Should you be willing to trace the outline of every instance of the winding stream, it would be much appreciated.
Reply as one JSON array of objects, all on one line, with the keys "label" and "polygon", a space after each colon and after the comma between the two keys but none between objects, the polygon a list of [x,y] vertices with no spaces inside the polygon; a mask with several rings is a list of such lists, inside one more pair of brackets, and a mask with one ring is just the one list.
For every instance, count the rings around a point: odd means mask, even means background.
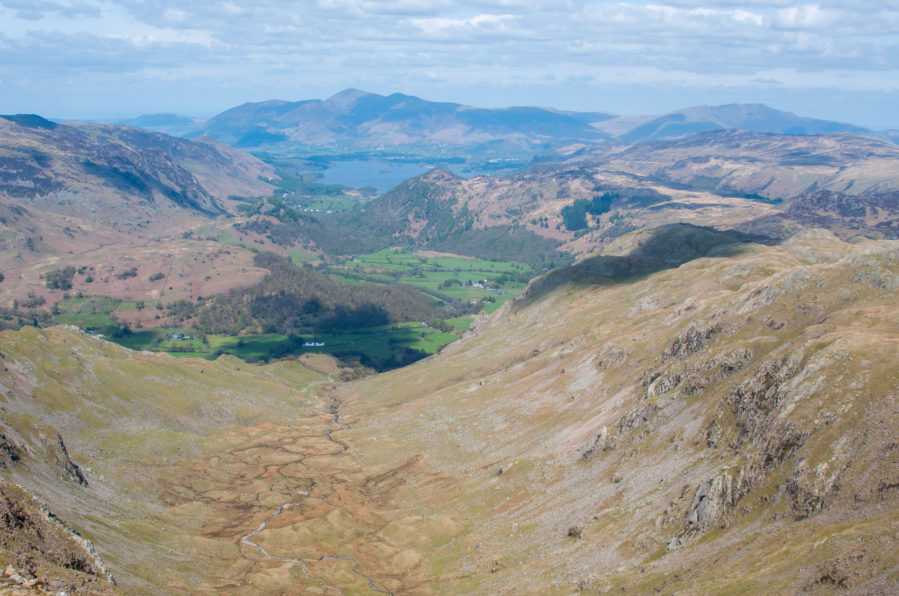
[{"label": "winding stream", "polygon": [[[367,581],[374,592],[393,596],[392,592],[380,589],[376,585],[373,579],[359,572],[360,561],[354,557],[346,556],[326,556],[316,559],[295,559],[278,557],[271,555],[259,544],[250,539],[267,528],[267,523],[276,518],[289,508],[302,505],[302,496],[298,503],[290,503],[281,505],[277,511],[260,524],[257,529],[241,537],[241,542],[251,547],[268,559],[283,562],[299,564],[307,579],[318,582],[322,588],[334,590],[343,595],[342,590],[338,587],[325,584],[323,579],[309,574],[307,563],[343,560],[354,562],[353,572]],[[338,431],[331,431],[323,435],[330,441],[340,446],[340,450],[333,455],[339,455],[350,449],[347,445],[332,438],[332,433]],[[333,423],[342,424],[340,430],[346,430],[352,428],[348,424],[340,422],[339,415],[334,415]],[[304,457],[297,461],[301,462],[306,458]]]}]

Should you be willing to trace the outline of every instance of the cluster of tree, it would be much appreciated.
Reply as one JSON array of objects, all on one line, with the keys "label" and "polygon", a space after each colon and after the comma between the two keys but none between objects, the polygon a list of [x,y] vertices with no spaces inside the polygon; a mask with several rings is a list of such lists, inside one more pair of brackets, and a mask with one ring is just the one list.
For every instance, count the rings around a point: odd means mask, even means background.
[{"label": "cluster of tree", "polygon": [[616,238],[636,230],[637,226],[632,223],[631,218],[619,211],[614,213],[610,216],[608,221],[612,225],[600,231],[600,237],[608,240]]},{"label": "cluster of tree", "polygon": [[371,327],[412,320],[427,320],[440,318],[441,310],[437,303],[414,288],[400,284],[378,285],[350,285],[337,282],[324,273],[308,268],[297,267],[287,259],[271,252],[262,252],[254,257],[255,266],[269,269],[269,274],[256,285],[232,290],[227,294],[200,301],[193,308],[198,317],[198,327],[205,333],[238,333],[247,330],[298,335],[310,331],[332,331]]},{"label": "cluster of tree", "polygon": [[66,291],[72,288],[73,279],[76,273],[76,268],[72,266],[68,266],[61,269],[56,269],[44,275],[45,283],[47,288]]},{"label": "cluster of tree", "polygon": [[29,309],[38,308],[46,304],[46,299],[42,296],[36,296],[33,292],[29,292],[26,298],[22,300],[14,299],[13,302],[13,309],[24,308]]},{"label": "cluster of tree", "polygon": [[[381,358],[361,353],[357,355],[361,366],[367,368],[373,369],[378,372],[382,372],[410,365],[428,356],[424,351],[416,350],[403,346],[397,346],[392,350],[392,355],[388,358]],[[342,356],[346,358],[347,354]]]},{"label": "cluster of tree", "polygon": [[87,270],[93,271],[93,267],[82,266],[77,269],[76,273],[79,275],[86,275],[85,279],[85,283],[92,283],[94,280],[92,276]]},{"label": "cluster of tree", "polygon": [[303,226],[293,225],[293,222],[286,223],[274,223],[267,219],[256,218],[242,225],[235,224],[235,229],[241,232],[253,233],[266,236],[274,243],[283,246],[290,246],[295,245],[302,235],[301,228]]},{"label": "cluster of tree", "polygon": [[572,205],[564,207],[561,211],[562,223],[569,231],[576,231],[588,228],[587,214],[598,216],[609,212],[614,201],[620,198],[618,194],[607,192],[599,196],[595,196],[591,199],[577,199]]},{"label": "cluster of tree", "polygon": [[350,221],[320,220],[297,209],[277,198],[266,198],[258,201],[246,210],[248,215],[266,215],[275,219],[279,222],[274,224],[270,219],[256,218],[241,226],[236,226],[237,230],[267,235],[272,242],[284,246],[291,246],[300,241],[313,242],[328,254],[336,255],[359,254],[373,251],[383,247],[388,240],[376,230],[368,230],[350,217]]},{"label": "cluster of tree", "polygon": [[117,279],[123,280],[137,276],[137,267],[131,267],[116,275]]},{"label": "cluster of tree", "polygon": [[[442,240],[435,240],[426,244],[427,249],[489,260],[503,261],[512,259],[529,264],[537,272],[569,264],[573,260],[571,254],[558,252],[557,248],[561,243],[556,240],[543,237],[520,226],[495,226],[481,229],[472,229],[451,234]],[[522,281],[527,281],[531,275],[524,274]]]},{"label": "cluster of tree", "polygon": [[201,296],[196,303],[182,299],[168,303],[163,306],[166,316],[172,318],[180,323],[197,315],[198,309],[204,305],[204,300]]},{"label": "cluster of tree", "polygon": [[108,337],[121,338],[132,334],[132,330],[128,324],[123,324],[116,322],[109,324],[92,326],[85,329],[85,330],[103,334]]},{"label": "cluster of tree", "polygon": [[25,326],[46,327],[54,324],[51,314],[45,310],[34,310],[22,309],[20,305],[14,303],[14,308],[0,308],[0,331],[7,330],[18,330]]}]

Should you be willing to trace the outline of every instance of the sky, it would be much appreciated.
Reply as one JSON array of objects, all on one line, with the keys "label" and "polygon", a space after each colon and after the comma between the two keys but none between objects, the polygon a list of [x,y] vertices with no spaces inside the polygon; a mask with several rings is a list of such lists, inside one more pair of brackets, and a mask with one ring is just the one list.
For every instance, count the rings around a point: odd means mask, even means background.
[{"label": "sky", "polygon": [[899,127],[899,0],[838,0],[805,4],[779,0],[673,0],[604,2],[552,0],[0,0],[0,113],[35,113],[54,118],[120,118],[167,112],[209,117],[246,101],[320,99],[351,87],[382,94],[401,92],[428,99],[488,107],[527,105],[628,114],[659,114],[690,106],[756,102],[807,116],[849,122],[878,129]]}]

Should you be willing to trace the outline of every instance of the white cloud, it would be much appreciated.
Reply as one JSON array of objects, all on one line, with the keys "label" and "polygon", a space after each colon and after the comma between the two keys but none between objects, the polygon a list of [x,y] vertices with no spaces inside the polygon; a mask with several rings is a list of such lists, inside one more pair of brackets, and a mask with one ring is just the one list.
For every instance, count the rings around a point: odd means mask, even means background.
[{"label": "white cloud", "polygon": [[176,9],[169,9],[163,12],[163,19],[169,22],[174,23],[183,23],[188,20],[188,16],[184,11]]},{"label": "white cloud", "polygon": [[237,5],[232,2],[227,2],[222,5],[222,9],[226,14],[235,16],[239,16],[247,13],[247,11],[243,8]]},{"label": "white cloud", "polygon": [[817,4],[808,4],[777,10],[774,14],[774,22],[777,27],[795,29],[817,29],[824,30],[838,22],[841,16],[840,11],[829,9],[823,9]]},{"label": "white cloud", "polygon": [[517,19],[514,15],[502,15],[482,14],[466,19],[435,18],[425,19],[416,19],[409,21],[427,34],[445,34],[456,33],[464,29],[470,30],[479,28],[496,30],[497,29],[504,29],[504,22]]},{"label": "white cloud", "polygon": [[50,0],[0,0],[0,6],[16,11],[15,14],[16,18],[27,20],[40,20],[49,14],[55,14],[67,18],[90,17],[101,17],[101,9],[96,5],[83,0],[64,0],[60,1]]}]

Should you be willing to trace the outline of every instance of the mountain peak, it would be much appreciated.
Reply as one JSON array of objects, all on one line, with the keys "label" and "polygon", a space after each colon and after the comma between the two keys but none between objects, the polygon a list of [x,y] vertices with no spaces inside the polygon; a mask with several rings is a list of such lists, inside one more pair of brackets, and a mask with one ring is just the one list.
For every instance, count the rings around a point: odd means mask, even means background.
[{"label": "mountain peak", "polygon": [[376,94],[353,88],[349,88],[329,97],[323,103],[329,108],[336,111],[345,111],[351,109],[357,102],[360,98]]}]

